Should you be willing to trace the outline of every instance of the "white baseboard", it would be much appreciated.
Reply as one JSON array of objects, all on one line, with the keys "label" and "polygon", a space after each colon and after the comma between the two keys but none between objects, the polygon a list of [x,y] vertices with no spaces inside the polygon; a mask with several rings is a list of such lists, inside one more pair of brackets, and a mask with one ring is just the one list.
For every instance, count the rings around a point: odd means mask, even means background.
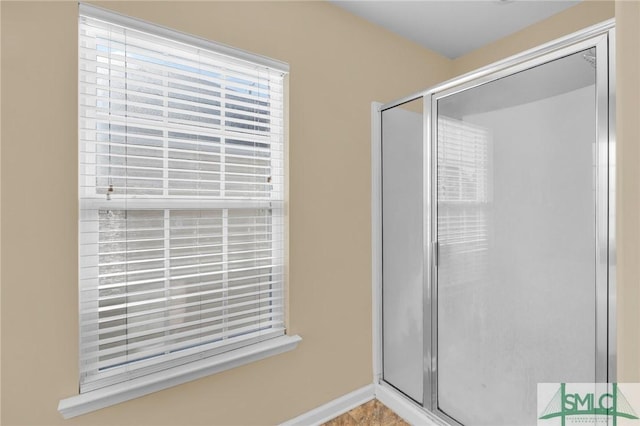
[{"label": "white baseboard", "polygon": [[387,385],[381,383],[375,385],[375,398],[405,420],[412,425],[437,426],[445,426],[448,424],[425,411],[415,403],[410,401],[407,397],[401,394],[396,390]]},{"label": "white baseboard", "polygon": [[318,426],[343,414],[358,406],[363,404],[375,398],[405,420],[412,425],[431,426],[447,426],[447,423],[424,410],[395,389],[383,383],[373,384],[363,387],[294,418],[283,423],[279,426]]},{"label": "white baseboard", "polygon": [[328,421],[345,413],[356,407],[374,399],[374,385],[372,384],[356,390],[292,419],[281,424],[281,426],[316,426]]}]

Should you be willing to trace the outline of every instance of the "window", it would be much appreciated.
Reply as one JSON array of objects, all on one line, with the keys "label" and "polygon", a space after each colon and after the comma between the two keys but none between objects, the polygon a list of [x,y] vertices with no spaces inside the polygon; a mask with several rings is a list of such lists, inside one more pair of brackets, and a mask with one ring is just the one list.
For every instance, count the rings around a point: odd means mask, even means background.
[{"label": "window", "polygon": [[82,5],[79,28],[79,82],[80,312],[80,393],[128,381],[284,335],[284,177],[283,82],[287,65],[93,8]]}]

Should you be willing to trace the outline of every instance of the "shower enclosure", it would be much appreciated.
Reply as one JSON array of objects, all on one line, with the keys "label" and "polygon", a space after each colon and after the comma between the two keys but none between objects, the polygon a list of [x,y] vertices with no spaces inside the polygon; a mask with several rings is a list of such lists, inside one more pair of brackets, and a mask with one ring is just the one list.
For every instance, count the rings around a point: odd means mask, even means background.
[{"label": "shower enclosure", "polygon": [[376,374],[379,382],[448,424],[501,425],[535,424],[539,415],[536,400],[537,383],[601,383],[615,380],[615,262],[614,219],[615,194],[613,22],[607,22],[374,110],[376,140],[374,166],[374,270],[378,328]]}]

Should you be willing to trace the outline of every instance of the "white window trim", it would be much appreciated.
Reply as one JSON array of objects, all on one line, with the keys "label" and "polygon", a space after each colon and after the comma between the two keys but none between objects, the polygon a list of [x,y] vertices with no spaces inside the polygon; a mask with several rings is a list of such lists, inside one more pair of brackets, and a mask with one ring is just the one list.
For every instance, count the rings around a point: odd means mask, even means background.
[{"label": "white window trim", "polygon": [[[191,381],[290,351],[296,348],[302,338],[297,335],[284,335],[216,355],[130,380],[83,393],[59,400],[58,410],[65,419],[71,418]],[[142,30],[148,30],[160,36],[165,35],[173,39],[210,50],[239,59],[261,64],[286,73],[289,69],[288,64],[207,40],[167,29],[103,9],[85,4],[80,4],[80,13],[98,18],[107,18],[113,23],[115,18],[117,23]]]},{"label": "white window trim", "polygon": [[285,335],[218,355],[148,375],[60,400],[58,410],[65,419],[74,417],[136,398],[233,368],[293,350],[302,339],[297,335],[289,336]]}]

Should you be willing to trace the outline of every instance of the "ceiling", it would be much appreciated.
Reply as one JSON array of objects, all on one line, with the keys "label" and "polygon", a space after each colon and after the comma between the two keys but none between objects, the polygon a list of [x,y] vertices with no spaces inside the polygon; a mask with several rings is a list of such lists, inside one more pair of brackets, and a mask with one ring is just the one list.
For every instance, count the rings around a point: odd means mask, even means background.
[{"label": "ceiling", "polygon": [[580,2],[580,0],[477,0],[473,1],[455,0],[431,0],[405,1],[383,0],[328,0],[332,3],[365,19],[452,59],[456,58],[549,17]]}]

